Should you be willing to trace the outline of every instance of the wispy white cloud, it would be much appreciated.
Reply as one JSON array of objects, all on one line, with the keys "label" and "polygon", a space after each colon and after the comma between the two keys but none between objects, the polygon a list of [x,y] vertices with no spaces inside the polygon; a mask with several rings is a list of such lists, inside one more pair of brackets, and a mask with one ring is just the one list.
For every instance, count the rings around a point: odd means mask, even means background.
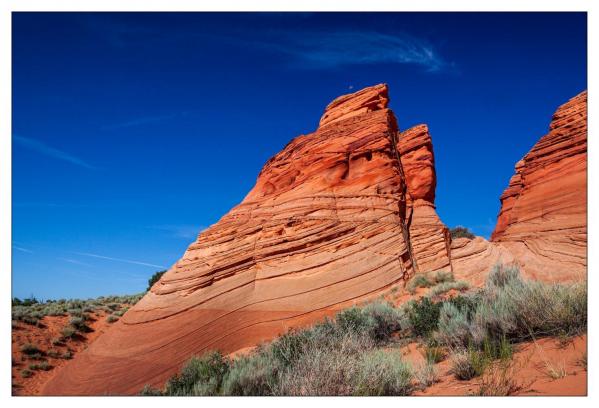
[{"label": "wispy white cloud", "polygon": [[92,265],[76,260],[67,258],[56,258],[58,259],[66,262],[71,263],[76,265],[85,266],[91,267]]},{"label": "wispy white cloud", "polygon": [[330,68],[347,65],[360,65],[386,63],[395,64],[412,64],[419,65],[432,72],[449,66],[428,41],[405,34],[390,34],[373,31],[335,31],[329,32],[281,33],[272,39],[254,42],[255,46],[285,54],[293,58],[305,68]]},{"label": "wispy white cloud", "polygon": [[13,140],[20,145],[24,147],[50,157],[69,162],[76,165],[90,169],[97,169],[83,160],[66,152],[47,145],[39,140],[15,135],[13,135]]},{"label": "wispy white cloud", "polygon": [[168,115],[149,116],[138,118],[123,122],[105,126],[104,125],[103,129],[108,130],[112,130],[121,128],[125,128],[159,122],[171,119],[181,115],[185,116],[188,112],[183,112],[179,113],[175,113]]},{"label": "wispy white cloud", "polygon": [[190,225],[156,225],[150,226],[148,228],[166,232],[171,236],[179,238],[193,239],[197,238],[198,234],[206,228],[204,226]]},{"label": "wispy white cloud", "polygon": [[97,254],[81,252],[75,252],[75,254],[85,256],[101,259],[103,259],[121,262],[139,265],[158,268],[165,268],[165,266],[148,263],[135,260],[124,259],[105,256]]},{"label": "wispy white cloud", "polygon": [[19,251],[27,253],[34,253],[34,251],[21,247],[13,245],[12,248]]}]

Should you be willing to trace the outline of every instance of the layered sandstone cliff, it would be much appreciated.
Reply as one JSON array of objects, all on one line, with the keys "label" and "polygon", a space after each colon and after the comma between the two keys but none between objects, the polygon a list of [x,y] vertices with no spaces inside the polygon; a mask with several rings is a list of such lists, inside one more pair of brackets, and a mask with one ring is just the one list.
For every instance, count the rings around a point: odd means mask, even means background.
[{"label": "layered sandstone cliff", "polygon": [[585,277],[586,272],[587,226],[587,94],[586,90],[558,108],[553,117],[548,131],[515,166],[515,173],[500,199],[502,204],[496,227],[490,239],[508,249],[532,278],[561,281]]},{"label": "layered sandstone cliff", "polygon": [[552,119],[549,130],[515,166],[515,173],[501,197],[501,209],[490,242],[480,237],[470,240],[462,238],[453,241],[451,245],[451,264],[456,277],[467,280],[475,285],[482,284],[491,266],[497,263],[516,263],[524,275],[530,278],[552,282],[586,279],[587,225],[586,221],[587,209],[587,95],[586,90],[558,108]]},{"label": "layered sandstone cliff", "polygon": [[449,230],[441,221],[436,213],[435,202],[436,175],[432,140],[426,125],[418,125],[400,133],[397,146],[399,151],[407,185],[407,220],[409,227],[410,241],[419,271],[428,271],[451,270],[450,255],[450,243]]},{"label": "layered sandstone cliff", "polygon": [[[388,107],[387,85],[379,85],[336,99],[327,107],[316,132],[296,138],[265,164],[254,187],[240,204],[200,235],[180,259],[138,304],[45,387],[48,394],[125,394],[138,392],[145,384],[159,384],[175,372],[190,355],[212,349],[219,349],[226,353],[272,338],[289,327],[306,324],[354,303],[377,295],[395,285],[402,285],[417,270],[417,260],[410,245],[407,201],[430,200],[434,197],[434,182],[426,186],[414,183],[414,198],[407,199],[407,187],[398,148],[398,131],[395,117]],[[406,142],[406,149],[419,155],[419,150]],[[415,156],[408,166],[410,172],[419,158]],[[426,220],[421,228],[431,228]]]}]

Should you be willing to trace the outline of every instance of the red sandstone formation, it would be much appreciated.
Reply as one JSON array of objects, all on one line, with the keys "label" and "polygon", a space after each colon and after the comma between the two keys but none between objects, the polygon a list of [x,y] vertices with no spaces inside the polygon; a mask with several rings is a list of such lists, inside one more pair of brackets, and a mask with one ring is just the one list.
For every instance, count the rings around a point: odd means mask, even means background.
[{"label": "red sandstone formation", "polygon": [[[146,384],[159,385],[180,368],[190,355],[216,348],[228,353],[273,337],[290,327],[309,323],[355,302],[373,297],[395,285],[400,285],[414,273],[417,265],[408,239],[406,186],[397,146],[398,131],[395,117],[388,108],[387,85],[378,85],[337,99],[328,106],[316,132],[296,138],[265,164],[254,187],[240,204],[200,235],[183,256],[136,306],[131,309],[108,333],[100,338],[45,387],[46,394],[129,394],[137,392]],[[428,188],[414,183],[415,194],[426,201],[434,197],[434,180],[428,180]],[[415,149],[415,160],[421,154]]]},{"label": "red sandstone formation", "polygon": [[432,141],[426,125],[418,125],[400,133],[397,147],[399,151],[407,183],[407,197],[408,211],[407,218],[409,227],[410,241],[418,268],[422,271],[445,270],[451,270],[450,257],[450,240],[448,228],[441,221],[436,213],[434,201],[435,197],[436,179]]},{"label": "red sandstone formation", "polygon": [[[480,237],[451,241],[447,229],[436,214],[434,201],[436,181],[432,143],[426,125],[419,125],[399,133],[394,115],[389,109],[387,85],[378,85],[336,99],[326,109],[316,132],[297,137],[265,164],[254,187],[243,201],[214,225],[203,232],[182,257],[135,307],[47,384],[42,394],[135,394],[146,384],[160,386],[192,355],[216,348],[227,354],[275,337],[290,327],[304,326],[354,303],[372,298],[393,287],[400,286],[415,273],[442,269],[453,270],[457,277],[480,285],[491,266],[497,262],[519,262],[529,276],[560,279],[586,269],[586,92],[576,97],[556,111],[549,134],[542,138],[517,166],[517,172],[502,198],[502,208],[492,243]],[[547,273],[553,268],[561,277]]]},{"label": "red sandstone formation", "polygon": [[586,225],[586,181],[587,95],[586,90],[558,108],[553,117],[548,134],[542,137],[515,167],[515,174],[500,199],[502,204],[497,223],[490,242],[478,237],[473,240],[457,239],[451,243],[451,264],[456,277],[467,280],[476,285],[483,282],[491,266],[498,262],[518,264],[523,274],[531,278],[548,281],[584,280],[586,273],[587,230]]},{"label": "red sandstone formation", "polygon": [[587,91],[573,98],[557,109],[550,124],[549,133],[542,137],[515,167],[515,172],[501,198],[502,205],[495,230],[490,239],[508,249],[532,278],[558,281],[584,278],[586,271],[587,228],[586,224],[587,206]]}]

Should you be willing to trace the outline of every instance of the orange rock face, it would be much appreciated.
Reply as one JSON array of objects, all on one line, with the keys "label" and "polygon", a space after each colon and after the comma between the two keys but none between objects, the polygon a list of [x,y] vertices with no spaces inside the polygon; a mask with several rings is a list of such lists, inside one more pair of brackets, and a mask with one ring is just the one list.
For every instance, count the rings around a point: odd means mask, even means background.
[{"label": "orange rock face", "polygon": [[441,221],[436,213],[434,201],[435,197],[436,179],[432,140],[426,125],[418,125],[400,133],[397,146],[399,151],[407,185],[407,218],[409,229],[410,241],[418,268],[422,271],[445,270],[451,270],[450,255],[450,240],[448,228]]},{"label": "orange rock face", "polygon": [[490,239],[508,249],[531,277],[548,280],[566,280],[584,277],[586,273],[587,225],[587,93],[583,92],[559,107],[553,116],[548,134],[542,137],[515,167],[515,172],[501,198],[502,205],[495,230]]},{"label": "orange rock face", "polygon": [[[414,273],[416,266],[409,240],[407,189],[397,146],[398,131],[394,115],[387,107],[387,86],[379,85],[337,99],[328,106],[316,132],[295,139],[265,164],[254,187],[240,204],[200,235],[180,259],[138,304],[130,310],[112,330],[98,340],[45,387],[46,394],[129,394],[139,392],[145,384],[160,385],[193,354],[216,348],[228,353],[276,336],[290,327],[310,323],[356,302],[374,297],[395,285],[401,285]],[[423,153],[419,144],[406,137],[406,149],[414,157],[407,165],[410,172],[417,171]],[[427,182],[414,183],[414,194],[427,200],[434,196],[434,176]],[[430,137],[424,149],[430,149]]]}]

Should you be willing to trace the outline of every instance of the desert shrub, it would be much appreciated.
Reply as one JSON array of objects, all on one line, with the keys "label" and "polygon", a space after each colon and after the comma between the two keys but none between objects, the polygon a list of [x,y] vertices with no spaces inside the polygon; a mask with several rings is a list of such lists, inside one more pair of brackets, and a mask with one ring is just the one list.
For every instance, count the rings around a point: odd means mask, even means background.
[{"label": "desert shrub", "polygon": [[39,323],[39,319],[30,315],[25,315],[20,319],[25,323],[31,325],[38,325]]},{"label": "desert shrub", "polygon": [[340,312],[336,317],[336,323],[340,329],[346,332],[363,334],[367,336],[377,343],[381,344],[389,340],[392,334],[400,329],[400,312],[390,304],[386,302],[376,302],[368,304],[364,307],[353,307]]},{"label": "desert shrub", "polygon": [[470,324],[467,312],[461,310],[451,302],[443,302],[442,306],[440,310],[437,330],[434,334],[434,338],[441,344],[453,347],[462,347],[467,346],[471,339]]},{"label": "desert shrub", "polygon": [[113,314],[114,315],[111,315],[107,316],[106,321],[109,323],[113,323],[119,320],[119,318]]},{"label": "desert shrub", "polygon": [[166,385],[164,394],[173,396],[180,395],[219,395],[221,388],[223,379],[229,369],[229,360],[225,358],[219,352],[212,352],[199,357],[194,357],[189,360],[178,375],[171,377]]},{"label": "desert shrub", "polygon": [[406,284],[406,288],[411,294],[415,294],[416,288],[427,288],[435,284],[424,275],[422,274],[417,274]]},{"label": "desert shrub", "polygon": [[453,282],[455,279],[453,273],[450,271],[438,271],[435,275],[434,279],[436,284],[447,282]]},{"label": "desert shrub", "polygon": [[410,366],[402,360],[400,351],[392,351],[374,350],[364,354],[358,365],[356,377],[352,388],[355,395],[381,396],[398,396],[409,395],[413,390],[412,381],[413,375]]},{"label": "desert shrub", "polygon": [[461,294],[452,297],[443,303],[448,303],[456,307],[460,312],[464,313],[469,321],[471,321],[481,299],[481,295],[480,292],[476,292],[472,293]]},{"label": "desert shrub", "polygon": [[474,355],[475,351],[471,350],[460,349],[456,351],[450,355],[450,360],[451,366],[450,371],[457,379],[462,380],[469,380],[477,375],[477,368],[480,368],[480,364],[476,369],[474,366],[473,362],[477,363],[476,357]]},{"label": "desert shrub", "polygon": [[44,317],[44,313],[41,311],[32,311],[30,314],[31,317],[38,320],[42,319]]},{"label": "desert shrub", "polygon": [[118,303],[110,303],[106,305],[111,311],[119,310],[120,306]]},{"label": "desert shrub", "polygon": [[316,343],[311,339],[313,332],[309,330],[296,331],[291,330],[273,341],[268,348],[268,353],[284,367],[286,367],[294,363],[306,350],[311,344]]},{"label": "desert shrub", "polygon": [[434,364],[438,363],[444,360],[446,355],[445,350],[440,346],[433,341],[425,345],[421,352],[424,357],[426,362]]},{"label": "desert shrub", "polygon": [[508,396],[516,394],[523,386],[517,382],[516,371],[513,362],[509,361],[490,365],[481,378],[479,387],[475,394],[479,396]]},{"label": "desert shrub", "polygon": [[25,343],[27,344],[22,345],[20,349],[22,353],[28,355],[41,354],[43,350],[39,349],[36,345],[29,343]]},{"label": "desert shrub", "polygon": [[265,353],[259,353],[249,356],[244,356],[234,361],[231,365],[230,369],[223,380],[222,388],[224,395],[251,396],[258,396],[273,395],[278,382],[277,374],[281,367],[279,362],[272,358],[272,355]]},{"label": "desert shrub", "polygon": [[54,307],[53,305],[53,307],[49,307],[45,309],[45,314],[49,316],[61,316],[65,315],[66,312],[62,307],[58,306]]},{"label": "desert shrub", "polygon": [[67,309],[67,312],[70,316],[75,317],[79,317],[83,318],[84,313],[82,308],[69,308],[71,309]]},{"label": "desert shrub", "polygon": [[582,282],[570,284],[549,284],[537,281],[521,280],[517,268],[494,268],[487,281],[483,295],[473,318],[473,333],[478,333],[475,339],[480,342],[480,333],[499,340],[502,336],[507,336],[510,340],[519,341],[536,336],[556,335],[560,333],[577,334],[585,330],[587,325],[587,287],[586,282]]},{"label": "desert shrub", "polygon": [[66,326],[61,330],[61,334],[64,339],[72,338],[76,333],[76,329],[74,327],[70,326]]},{"label": "desert shrub", "polygon": [[462,226],[457,226],[451,229],[450,230],[450,235],[452,239],[463,238],[474,239],[475,235],[467,228]]},{"label": "desert shrub", "polygon": [[46,352],[46,353],[48,357],[57,358],[61,357],[59,351],[52,349],[51,349]]},{"label": "desert shrub", "polygon": [[22,370],[21,371],[21,376],[24,378],[28,378],[32,376],[34,372],[28,369],[24,369]]},{"label": "desert shrub", "polygon": [[34,364],[29,364],[29,367],[28,365],[29,370],[40,370],[47,371],[51,369],[53,367],[46,361],[42,361],[42,362]]},{"label": "desert shrub", "polygon": [[489,361],[499,359],[503,361],[511,360],[513,353],[513,348],[511,344],[507,339],[505,335],[500,338],[486,337],[484,338],[482,346],[482,351],[485,358]]},{"label": "desert shrub", "polygon": [[435,364],[429,361],[427,361],[419,367],[414,373],[416,379],[420,388],[423,389],[432,385],[438,381],[438,374],[436,370]]},{"label": "desert shrub", "polygon": [[162,270],[164,271],[159,271],[153,274],[148,281],[148,286],[146,290],[147,291],[149,291],[155,283],[159,281],[162,276],[166,271],[167,270]]},{"label": "desert shrub", "polygon": [[63,359],[71,359],[72,357],[72,352],[69,350],[68,350],[64,352],[62,356]]},{"label": "desert shrub", "polygon": [[113,315],[120,317],[121,317],[125,314],[125,310],[119,310],[114,312],[113,311]]},{"label": "desert shrub", "polygon": [[407,310],[410,326],[415,336],[426,337],[430,335],[433,331],[437,329],[441,305],[441,303],[433,303],[427,296],[418,301],[413,301],[409,302]]},{"label": "desert shrub", "polygon": [[509,284],[517,283],[521,282],[520,272],[517,266],[513,265],[496,264],[491,270],[487,278],[486,283],[487,288],[502,288]]},{"label": "desert shrub", "polygon": [[463,291],[469,289],[470,285],[464,281],[447,281],[438,284],[432,287],[427,294],[427,296],[433,297],[441,295],[451,290]]},{"label": "desert shrub", "polygon": [[72,327],[81,332],[87,332],[91,330],[87,325],[84,317],[72,317],[69,321],[69,323]]},{"label": "desert shrub", "polygon": [[154,388],[149,385],[145,385],[139,395],[142,396],[164,396],[163,392],[158,389]]},{"label": "desert shrub", "polygon": [[[357,388],[361,368],[366,367],[362,360],[374,346],[374,341],[367,336],[344,331],[334,344],[323,347],[309,347],[293,365],[286,368],[280,369],[271,386],[273,394],[278,395],[312,396],[321,395],[353,395],[359,393]],[[363,392],[367,391],[366,387]]]}]

